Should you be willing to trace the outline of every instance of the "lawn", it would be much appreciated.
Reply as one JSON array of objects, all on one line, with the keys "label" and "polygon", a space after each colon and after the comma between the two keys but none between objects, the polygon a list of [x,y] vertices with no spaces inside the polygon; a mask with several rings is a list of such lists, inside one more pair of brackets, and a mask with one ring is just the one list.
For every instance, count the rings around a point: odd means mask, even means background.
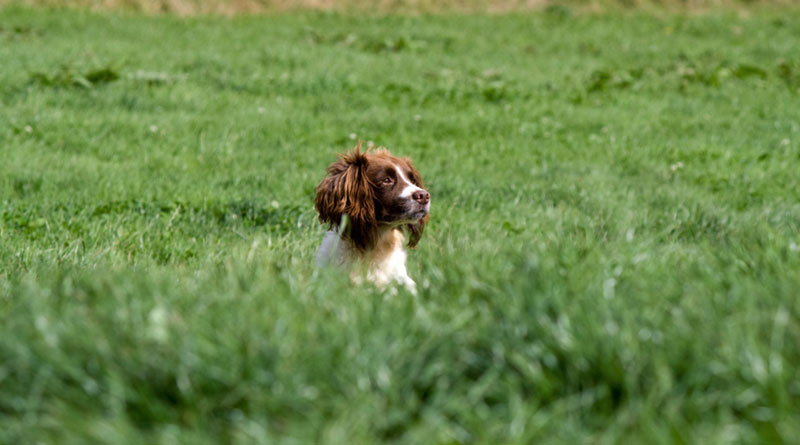
[{"label": "lawn", "polygon": [[[800,11],[717,12],[701,15],[622,12],[589,15],[555,7],[544,12],[498,15],[359,16],[343,13],[299,12],[236,17],[177,17],[4,7],[0,20],[0,443],[19,443],[343,443],[791,443],[800,437],[800,53]],[[432,218],[408,265],[420,293],[390,295],[368,286],[354,286],[336,270],[315,270],[313,259],[324,230],[313,211],[313,190],[329,164],[360,139],[413,158],[432,194]]]}]

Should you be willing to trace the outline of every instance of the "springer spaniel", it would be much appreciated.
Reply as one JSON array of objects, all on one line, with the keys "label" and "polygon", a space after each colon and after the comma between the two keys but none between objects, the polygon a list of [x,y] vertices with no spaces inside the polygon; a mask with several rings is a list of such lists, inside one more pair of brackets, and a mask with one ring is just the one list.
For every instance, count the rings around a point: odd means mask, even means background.
[{"label": "springer spaniel", "polygon": [[358,284],[366,271],[366,278],[380,287],[398,283],[406,286],[410,292],[416,293],[415,282],[407,275],[403,228],[409,232],[408,247],[413,248],[418,244],[425,224],[429,219],[430,195],[424,188],[421,176],[408,158],[397,158],[383,148],[362,154],[360,141],[351,153],[340,155],[340,159],[328,167],[326,176],[316,188],[315,207],[319,214],[320,222],[328,224],[329,228],[317,255],[318,265],[337,264],[351,268],[351,279]]}]

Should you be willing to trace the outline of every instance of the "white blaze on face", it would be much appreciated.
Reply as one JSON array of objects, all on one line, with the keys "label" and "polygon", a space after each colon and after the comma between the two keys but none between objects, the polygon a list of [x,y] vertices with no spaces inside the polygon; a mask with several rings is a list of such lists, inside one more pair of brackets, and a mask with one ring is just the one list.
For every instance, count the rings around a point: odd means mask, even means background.
[{"label": "white blaze on face", "polygon": [[396,172],[397,170],[398,177],[405,185],[401,192],[399,196],[402,198],[406,198],[411,197],[414,192],[424,190],[419,187],[415,185],[408,180],[399,167],[395,166]]}]

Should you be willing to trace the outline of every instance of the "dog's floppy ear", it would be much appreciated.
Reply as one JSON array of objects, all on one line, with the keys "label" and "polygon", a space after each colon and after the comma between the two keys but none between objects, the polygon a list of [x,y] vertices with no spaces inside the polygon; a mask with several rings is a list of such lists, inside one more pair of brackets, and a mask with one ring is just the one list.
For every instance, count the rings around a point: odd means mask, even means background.
[{"label": "dog's floppy ear", "polygon": [[415,248],[421,239],[424,228],[424,226],[427,222],[429,218],[429,214],[427,214],[417,222],[413,224],[408,224],[407,227],[409,231],[409,240],[407,246],[410,248]]},{"label": "dog's floppy ear", "polygon": [[316,188],[315,207],[319,214],[320,221],[327,224],[333,229],[339,228],[343,215],[347,215],[349,221],[343,229],[342,236],[351,239],[356,247],[362,250],[372,247],[375,241],[375,235],[376,221],[373,188],[367,176],[367,167],[368,159],[366,153],[361,152],[361,140],[350,153],[340,155],[340,159],[329,166],[327,170],[328,174]]}]

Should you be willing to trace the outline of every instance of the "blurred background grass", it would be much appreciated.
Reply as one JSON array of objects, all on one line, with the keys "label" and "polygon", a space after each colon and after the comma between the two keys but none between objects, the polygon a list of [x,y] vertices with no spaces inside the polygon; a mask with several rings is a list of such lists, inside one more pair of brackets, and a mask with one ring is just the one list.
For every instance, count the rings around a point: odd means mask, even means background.
[{"label": "blurred background grass", "polygon": [[609,10],[660,9],[697,12],[720,8],[741,10],[764,7],[798,7],[798,2],[794,0],[373,0],[166,0],[0,0],[0,5],[19,4],[30,6],[87,8],[98,10],[121,10],[151,13],[171,13],[181,15],[208,14],[221,14],[228,15],[295,10],[329,10],[377,13],[468,13],[482,12],[497,13],[562,8],[569,10],[596,12]]}]

